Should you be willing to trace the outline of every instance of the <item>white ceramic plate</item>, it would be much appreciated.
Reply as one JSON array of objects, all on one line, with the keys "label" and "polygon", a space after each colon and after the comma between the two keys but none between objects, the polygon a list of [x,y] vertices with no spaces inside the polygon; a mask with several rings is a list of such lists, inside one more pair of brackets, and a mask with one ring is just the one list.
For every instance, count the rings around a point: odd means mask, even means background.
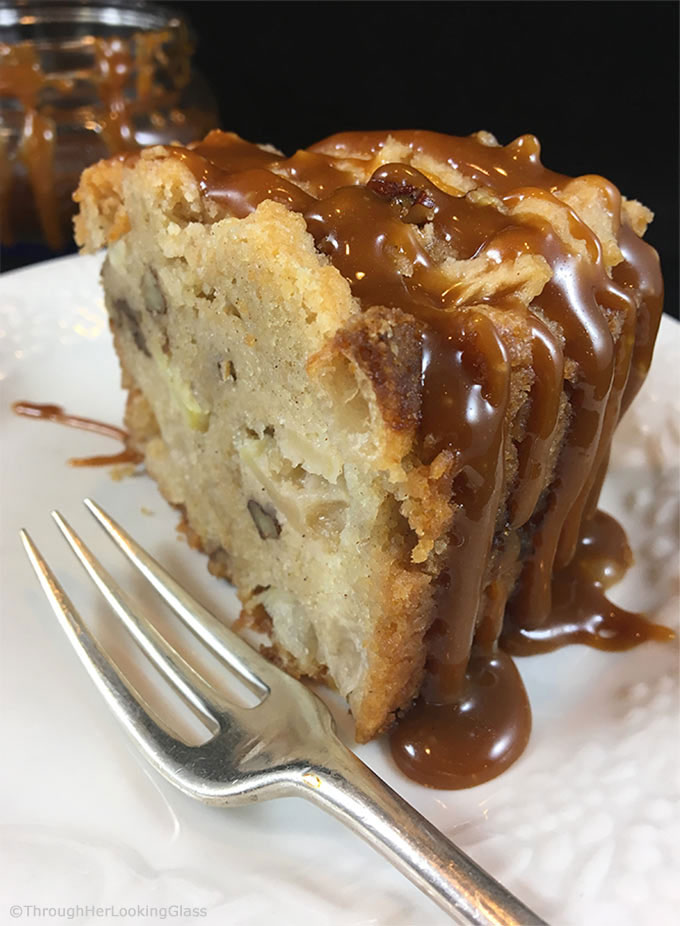
[{"label": "white ceramic plate", "polygon": [[[211,608],[235,617],[238,603],[227,585],[208,575],[204,558],[177,540],[177,518],[146,475],[114,481],[108,469],[71,469],[65,462],[71,456],[116,451],[105,438],[14,416],[9,404],[16,399],[60,403],[69,411],[114,423],[122,421],[123,397],[98,285],[99,258],[73,258],[48,263],[0,277],[2,486],[2,702],[3,782],[0,793],[3,840],[0,922],[12,922],[11,904],[27,919],[27,906],[58,908],[82,922],[118,921],[113,915],[148,922],[282,924],[415,926],[450,922],[372,850],[330,818],[297,799],[228,810],[204,807],[177,793],[141,761],[86,676],[53,617],[19,545],[17,530],[27,527],[86,617],[105,613],[48,515],[57,506],[127,584],[135,581],[81,504],[83,496],[94,496]],[[465,792],[432,792],[408,782],[392,765],[383,742],[359,749],[361,757],[471,855],[555,926],[625,926],[674,923],[680,903],[679,859],[677,647],[652,643],[618,655],[577,647],[519,661],[534,710],[534,731],[525,755],[499,779]],[[622,605],[644,608],[659,622],[678,623],[678,398],[679,326],[664,318],[653,368],[641,395],[619,431],[602,505],[625,523],[638,561],[614,596]],[[335,708],[344,738],[351,736],[345,711]]]}]

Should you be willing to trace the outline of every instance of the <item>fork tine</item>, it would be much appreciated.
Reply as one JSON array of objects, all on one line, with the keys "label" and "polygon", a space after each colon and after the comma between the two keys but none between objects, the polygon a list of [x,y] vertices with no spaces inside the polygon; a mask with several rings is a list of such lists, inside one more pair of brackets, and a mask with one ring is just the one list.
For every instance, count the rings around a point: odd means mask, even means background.
[{"label": "fork tine", "polygon": [[120,525],[90,498],[85,498],[84,504],[121,550],[145,577],[188,628],[214,651],[222,660],[239,674],[244,682],[257,694],[266,694],[275,683],[285,675],[221,622],[195,599],[154,559],[141,548]]},{"label": "fork tine", "polygon": [[86,571],[109,604],[124,624],[138,645],[152,662],[172,685],[195,715],[215,732],[220,728],[216,715],[220,711],[219,696],[208,683],[162,636],[151,622],[135,613],[128,598],[117,583],[90,552],[78,535],[58,511],[52,511],[52,517]]},{"label": "fork tine", "polygon": [[164,771],[164,760],[171,760],[178,765],[186,762],[187,747],[168,733],[162,722],[118,666],[105,654],[87,628],[82,619],[27,532],[23,529],[20,534],[26,552],[42,588],[62,628],[92,680],[118,719],[158,770]]}]

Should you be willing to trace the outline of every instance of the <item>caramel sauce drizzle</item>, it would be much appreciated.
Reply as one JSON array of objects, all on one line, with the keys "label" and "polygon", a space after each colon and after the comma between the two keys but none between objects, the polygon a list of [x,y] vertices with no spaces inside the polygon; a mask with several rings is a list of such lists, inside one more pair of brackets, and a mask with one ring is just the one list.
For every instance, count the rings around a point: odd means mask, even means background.
[{"label": "caramel sauce drizzle", "polygon": [[[421,131],[392,132],[390,137],[416,154],[446,165],[490,194],[486,206],[452,187],[442,190],[423,171],[402,163],[382,163],[364,184],[357,182],[351,168],[367,168],[389,138],[383,132],[339,134],[287,159],[226,133],[212,132],[198,145],[165,149],[192,171],[204,196],[223,207],[225,214],[243,218],[268,199],[301,213],[317,246],[344,276],[363,308],[378,304],[404,310],[420,322],[422,345],[422,406],[418,439],[425,464],[440,456],[448,469],[454,513],[448,552],[436,583],[436,615],[427,637],[429,655],[420,699],[391,735],[392,756],[407,775],[434,787],[465,787],[493,778],[520,755],[530,735],[530,710],[518,671],[498,643],[513,653],[536,652],[572,641],[612,649],[670,636],[668,632],[605,602],[606,577],[620,576],[630,564],[629,552],[609,519],[595,511],[615,425],[645,377],[662,309],[663,289],[657,253],[622,222],[621,196],[612,184],[597,178],[618,231],[623,260],[609,275],[598,238],[558,195],[571,179],[542,166],[538,141],[528,134],[503,147]],[[469,296],[432,256],[419,229],[430,222],[439,245],[456,258],[484,257],[492,266],[531,254],[544,258],[553,275],[528,309],[512,292]],[[506,485],[504,453],[508,440],[511,364],[500,321],[520,326],[530,344],[535,376],[513,486]],[[490,582],[485,570],[492,549],[498,562],[511,561],[511,538],[530,538],[517,582],[498,578]],[[543,491],[565,388],[572,414],[549,487]],[[541,213],[542,205],[557,213],[579,246],[572,250]],[[500,504],[509,489],[507,512]],[[591,564],[607,562],[605,573]]]},{"label": "caramel sauce drizzle", "polygon": [[[12,404],[12,409],[16,415],[30,418],[55,422],[69,427],[92,432],[117,440],[127,445],[128,435],[126,431],[118,427],[89,418],[68,414],[61,406],[54,404],[33,403],[25,401],[17,401]],[[139,463],[143,458],[140,453],[125,445],[124,450],[116,454],[108,455],[100,455],[68,459],[69,465],[76,467],[93,466],[100,466],[130,463]]]}]

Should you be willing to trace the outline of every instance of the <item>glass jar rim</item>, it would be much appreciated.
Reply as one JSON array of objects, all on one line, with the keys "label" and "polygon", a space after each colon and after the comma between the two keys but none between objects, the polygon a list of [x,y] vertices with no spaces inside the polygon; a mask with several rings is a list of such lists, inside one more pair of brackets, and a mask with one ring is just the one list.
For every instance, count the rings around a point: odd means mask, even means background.
[{"label": "glass jar rim", "polygon": [[3,28],[14,28],[72,24],[81,27],[88,25],[123,28],[140,32],[187,27],[186,21],[174,11],[157,3],[134,2],[130,0],[112,3],[108,0],[89,0],[85,3],[69,2],[65,0],[37,0],[28,2],[0,3],[0,42]]}]

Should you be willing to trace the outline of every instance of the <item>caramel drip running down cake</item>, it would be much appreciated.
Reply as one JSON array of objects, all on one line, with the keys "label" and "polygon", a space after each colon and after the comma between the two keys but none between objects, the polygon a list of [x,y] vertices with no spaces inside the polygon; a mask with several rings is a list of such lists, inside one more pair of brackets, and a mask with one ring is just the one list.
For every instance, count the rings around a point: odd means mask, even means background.
[{"label": "caramel drip running down cake", "polygon": [[464,787],[492,778],[522,754],[531,726],[528,700],[511,655],[543,651],[570,641],[621,650],[665,631],[607,602],[603,590],[630,565],[630,552],[618,524],[596,509],[614,430],[648,370],[663,304],[658,255],[641,237],[653,215],[600,176],[568,177],[543,168],[537,139],[528,134],[503,147],[487,132],[459,138],[423,131],[340,133],[289,157],[217,130],[192,147],[155,147],[99,163],[83,173],[78,193],[77,240],[86,251],[109,246],[102,276],[114,340],[129,396],[125,418],[131,442],[168,501],[181,508],[192,536],[209,557],[210,570],[236,585],[245,621],[268,636],[267,654],[294,675],[326,680],[348,700],[360,743],[390,728],[392,753],[406,774],[433,787]]}]

